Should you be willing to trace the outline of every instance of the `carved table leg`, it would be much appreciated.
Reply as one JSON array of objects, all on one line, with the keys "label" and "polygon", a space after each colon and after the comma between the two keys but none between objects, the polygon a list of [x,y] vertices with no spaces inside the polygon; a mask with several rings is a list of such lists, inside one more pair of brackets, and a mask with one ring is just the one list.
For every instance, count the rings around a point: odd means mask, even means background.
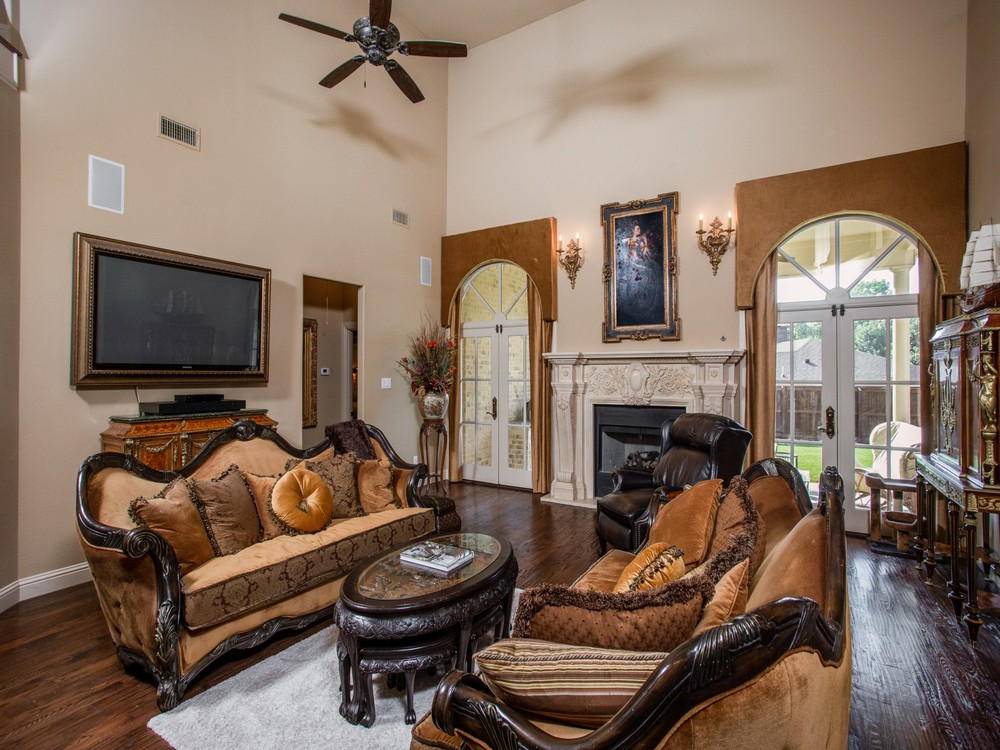
[{"label": "carved table leg", "polygon": [[959,541],[959,522],[960,510],[957,504],[949,501],[948,508],[948,528],[949,542],[951,546],[950,565],[950,579],[948,583],[948,596],[952,603],[957,621],[961,621],[962,610],[965,599],[960,578]]},{"label": "carved table leg", "polygon": [[936,546],[935,542],[937,529],[936,513],[938,498],[937,490],[930,486],[926,496],[927,500],[926,507],[926,525],[925,537],[927,541],[924,557],[925,582],[932,583],[936,564]]},{"label": "carved table leg", "polygon": [[416,723],[416,719],[414,705],[414,682],[415,674],[414,670],[407,670],[405,674],[406,706],[405,723],[411,725]]},{"label": "carved table leg", "polygon": [[915,498],[915,506],[914,511],[917,516],[917,524],[911,539],[916,561],[915,568],[920,569],[926,545],[925,538],[926,525],[924,521],[924,516],[926,508],[926,483],[922,476],[918,474],[915,480],[917,487]]},{"label": "carved table leg", "polygon": [[472,628],[472,619],[468,618],[459,625],[459,631],[456,668],[461,671],[469,671],[469,650]]},{"label": "carved table leg", "polygon": [[[965,526],[967,546],[967,571],[968,579],[967,583],[968,601],[965,606],[964,620],[968,628],[970,640],[974,649],[976,647],[978,631],[983,622],[978,604],[978,589],[976,577],[976,557],[975,552],[977,513],[966,511],[965,516]],[[957,557],[957,549],[953,552]]]},{"label": "carved table leg", "polygon": [[339,710],[341,716],[347,718],[349,711],[349,706],[352,701],[352,666],[349,659],[348,652],[342,641],[338,639],[337,646],[337,652],[341,682],[341,688],[342,698]]}]

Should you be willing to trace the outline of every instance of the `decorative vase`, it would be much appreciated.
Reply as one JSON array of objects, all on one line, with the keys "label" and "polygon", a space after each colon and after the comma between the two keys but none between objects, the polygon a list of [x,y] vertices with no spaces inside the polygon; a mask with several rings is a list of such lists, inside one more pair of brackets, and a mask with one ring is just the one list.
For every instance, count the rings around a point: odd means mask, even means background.
[{"label": "decorative vase", "polygon": [[449,401],[449,396],[447,393],[438,391],[427,391],[421,390],[418,394],[418,407],[421,415],[424,420],[439,420],[444,419],[447,413]]}]

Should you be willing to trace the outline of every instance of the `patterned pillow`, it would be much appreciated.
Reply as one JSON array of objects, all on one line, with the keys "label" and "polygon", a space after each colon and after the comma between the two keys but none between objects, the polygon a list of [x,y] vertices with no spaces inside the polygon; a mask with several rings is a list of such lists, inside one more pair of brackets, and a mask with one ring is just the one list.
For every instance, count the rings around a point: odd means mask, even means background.
[{"label": "patterned pillow", "polygon": [[151,498],[139,497],[131,501],[128,510],[129,516],[137,526],[147,528],[160,534],[173,549],[182,576],[215,556],[203,519],[185,479],[178,477],[159,493]]},{"label": "patterned pillow", "polygon": [[309,470],[303,462],[279,478],[273,486],[268,503],[270,511],[282,526],[286,527],[291,532],[313,533],[322,529],[329,523],[334,505],[333,497],[329,488],[322,478],[314,472]]},{"label": "patterned pillow", "polygon": [[709,479],[698,483],[673,498],[659,510],[650,528],[649,539],[650,544],[661,542],[677,546],[684,551],[684,560],[689,569],[695,567],[705,559],[711,540],[723,484],[722,479]]},{"label": "patterned pillow", "polygon": [[306,460],[301,462],[291,459],[286,464],[286,470],[291,470],[302,463],[306,469],[319,475],[331,491],[333,499],[333,509],[331,520],[364,516],[366,513],[359,500],[356,473],[357,458],[353,453],[333,454],[323,461]]},{"label": "patterned pillow", "polygon": [[394,480],[392,464],[386,460],[365,460],[357,463],[357,484],[359,500],[366,513],[373,513],[392,508],[402,507],[394,491]]},{"label": "patterned pillow", "polygon": [[676,547],[660,543],[646,546],[622,572],[613,590],[615,592],[644,590],[668,583],[681,577],[685,572],[685,565],[683,559],[683,551]]},{"label": "patterned pillow", "polygon": [[514,639],[501,640],[475,655],[480,677],[503,702],[514,707],[582,726],[599,726],[612,717],[634,694],[668,654],[659,652],[649,653],[560,644],[530,639]]},{"label": "patterned pillow", "polygon": [[639,651],[669,651],[688,638],[698,621],[704,603],[714,594],[714,584],[703,575],[692,575],[649,590],[615,593],[576,589],[548,584],[526,589],[520,596],[513,632],[514,637],[533,638],[567,644]]}]

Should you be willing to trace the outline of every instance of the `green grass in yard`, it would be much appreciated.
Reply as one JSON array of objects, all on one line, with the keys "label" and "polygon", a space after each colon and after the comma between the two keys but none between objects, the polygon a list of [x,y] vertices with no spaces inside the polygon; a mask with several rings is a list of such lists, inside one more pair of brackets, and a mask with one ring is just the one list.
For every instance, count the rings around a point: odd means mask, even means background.
[{"label": "green grass in yard", "polygon": [[[809,473],[810,480],[814,482],[818,481],[824,467],[822,463],[822,450],[821,446],[796,445],[793,463],[801,471]],[[856,465],[870,467],[872,463],[872,449],[856,448],[855,453]],[[789,453],[789,443],[776,443],[776,455],[787,458]]]}]

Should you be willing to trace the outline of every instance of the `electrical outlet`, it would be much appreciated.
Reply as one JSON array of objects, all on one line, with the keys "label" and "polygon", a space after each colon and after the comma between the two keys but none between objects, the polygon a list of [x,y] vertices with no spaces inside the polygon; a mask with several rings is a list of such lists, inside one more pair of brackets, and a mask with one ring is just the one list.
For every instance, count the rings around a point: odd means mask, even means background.
[{"label": "electrical outlet", "polygon": [[381,389],[385,390],[387,389],[391,389],[392,385],[391,377],[385,377],[381,379]]}]

